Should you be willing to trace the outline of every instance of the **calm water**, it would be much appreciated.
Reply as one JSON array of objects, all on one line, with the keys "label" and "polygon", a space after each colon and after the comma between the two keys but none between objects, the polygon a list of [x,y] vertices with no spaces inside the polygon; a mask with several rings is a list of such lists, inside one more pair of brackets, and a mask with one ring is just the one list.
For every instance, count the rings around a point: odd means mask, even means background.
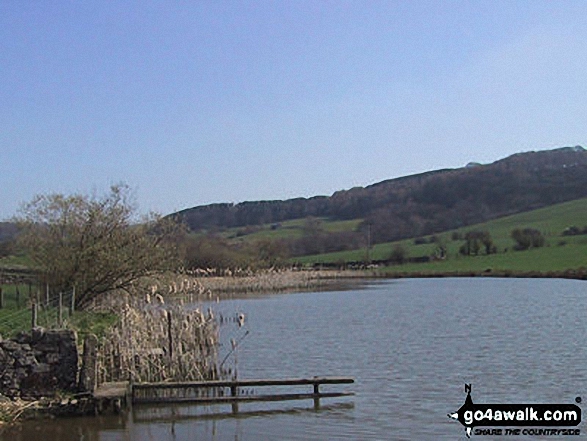
[{"label": "calm water", "polygon": [[[393,281],[371,285],[361,290],[277,295],[254,299],[225,301],[214,307],[228,316],[238,310],[245,312],[250,333],[239,345],[236,364],[240,378],[274,378],[322,375],[355,376],[356,384],[337,387],[355,391],[357,396],[322,400],[322,408],[315,410],[311,402],[284,402],[267,405],[241,404],[239,416],[230,415],[230,406],[138,409],[128,418],[81,418],[54,422],[28,423],[17,433],[5,434],[3,439],[20,440],[153,440],[364,439],[382,440],[409,439],[466,439],[461,425],[447,418],[447,413],[457,410],[465,401],[464,382],[473,384],[473,401],[481,403],[573,403],[577,396],[587,397],[587,320],[587,282],[551,279],[434,279]],[[225,331],[225,338],[240,338],[245,330],[232,328]],[[587,432],[587,427],[581,423],[582,436]]]}]

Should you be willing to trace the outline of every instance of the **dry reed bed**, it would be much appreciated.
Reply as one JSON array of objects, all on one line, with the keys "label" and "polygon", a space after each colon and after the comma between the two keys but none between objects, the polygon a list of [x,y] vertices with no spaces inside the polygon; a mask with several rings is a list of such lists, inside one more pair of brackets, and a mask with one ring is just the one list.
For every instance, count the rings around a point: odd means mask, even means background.
[{"label": "dry reed bed", "polygon": [[[244,272],[219,275],[217,271],[207,270],[205,275],[201,273],[168,274],[143,280],[126,293],[117,293],[96,307],[100,309],[106,308],[117,313],[120,319],[103,340],[99,352],[99,382],[127,380],[131,378],[137,382],[208,380],[222,378],[231,374],[230,370],[224,372],[218,358],[218,347],[220,322],[211,309],[195,308],[199,303],[241,293],[258,293],[297,290],[322,289],[335,286],[346,280],[365,278],[367,274],[359,271],[314,271],[268,270],[251,273]],[[238,326],[243,326],[239,318],[231,322]]]},{"label": "dry reed bed", "polygon": [[2,429],[17,422],[27,411],[36,409],[41,406],[41,401],[34,401],[24,400],[19,398],[11,400],[0,401],[0,434]]},{"label": "dry reed bed", "polygon": [[275,269],[253,272],[246,272],[218,271],[210,269],[204,272],[190,272],[182,274],[171,274],[150,279],[148,290],[152,296],[159,294],[165,297],[171,296],[183,298],[186,302],[224,298],[228,294],[268,293],[298,290],[325,289],[331,287],[337,287],[347,281],[363,279],[373,277],[373,273],[362,271],[343,271],[329,270],[311,271],[289,270],[275,270]]},{"label": "dry reed bed", "polygon": [[176,380],[211,380],[220,378],[223,373],[219,371],[217,345],[219,336],[218,324],[211,311],[205,313],[198,309],[189,310],[179,305],[165,305],[160,301],[155,304],[146,303],[142,308],[125,304],[120,315],[120,321],[103,340],[99,352],[99,382],[128,380],[130,378],[137,382],[154,382]]}]

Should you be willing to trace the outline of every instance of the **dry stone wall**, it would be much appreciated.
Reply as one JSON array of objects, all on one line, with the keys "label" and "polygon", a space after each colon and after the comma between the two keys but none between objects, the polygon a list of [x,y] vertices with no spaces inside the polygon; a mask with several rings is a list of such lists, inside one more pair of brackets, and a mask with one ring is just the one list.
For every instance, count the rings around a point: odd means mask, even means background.
[{"label": "dry stone wall", "polygon": [[15,338],[8,340],[0,340],[0,394],[10,397],[32,398],[52,395],[57,391],[73,392],[77,390],[78,354],[76,332],[69,330],[45,330],[41,328],[37,328],[29,333],[21,333]]}]

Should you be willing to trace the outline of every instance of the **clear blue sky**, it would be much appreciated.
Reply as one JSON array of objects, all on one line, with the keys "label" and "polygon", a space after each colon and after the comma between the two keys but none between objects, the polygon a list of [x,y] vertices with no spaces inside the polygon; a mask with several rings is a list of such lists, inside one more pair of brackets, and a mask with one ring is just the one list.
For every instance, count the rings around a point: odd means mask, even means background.
[{"label": "clear blue sky", "polygon": [[112,183],[125,182],[135,189],[141,210],[165,213],[205,203],[307,197],[433,169],[462,166],[471,161],[490,162],[519,151],[540,150],[563,146],[587,145],[587,81],[584,76],[587,59],[587,1],[546,1],[285,1],[40,1],[4,0],[0,2],[0,220],[15,214],[19,204],[39,193],[104,192]]}]

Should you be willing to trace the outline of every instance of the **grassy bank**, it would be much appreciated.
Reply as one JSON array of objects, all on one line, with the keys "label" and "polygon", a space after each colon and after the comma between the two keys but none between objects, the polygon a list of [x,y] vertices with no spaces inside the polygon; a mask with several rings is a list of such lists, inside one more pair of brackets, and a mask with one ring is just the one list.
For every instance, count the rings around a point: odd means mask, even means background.
[{"label": "grassy bank", "polygon": [[[0,285],[3,295],[3,306],[0,310],[0,336],[7,338],[11,337],[22,331],[29,331],[32,326],[32,310],[28,284],[6,284]],[[100,336],[117,321],[117,316],[112,313],[100,311],[71,311],[64,305],[61,316],[63,326],[77,331],[81,341],[86,334],[91,333]],[[59,312],[55,298],[52,298],[48,308],[41,300],[37,309],[37,325],[49,329],[61,327]],[[33,287],[33,292],[37,292],[37,287]]]}]

